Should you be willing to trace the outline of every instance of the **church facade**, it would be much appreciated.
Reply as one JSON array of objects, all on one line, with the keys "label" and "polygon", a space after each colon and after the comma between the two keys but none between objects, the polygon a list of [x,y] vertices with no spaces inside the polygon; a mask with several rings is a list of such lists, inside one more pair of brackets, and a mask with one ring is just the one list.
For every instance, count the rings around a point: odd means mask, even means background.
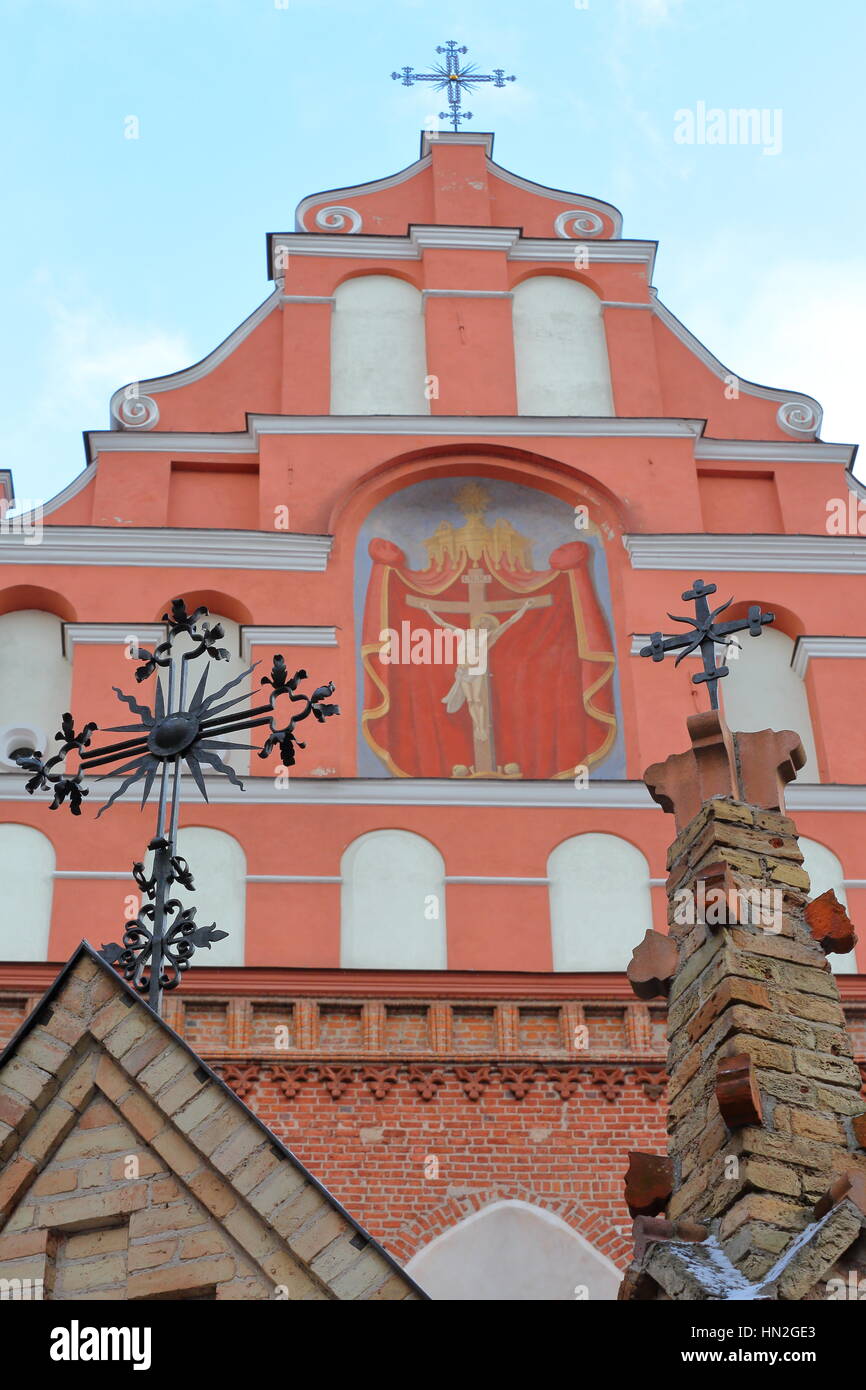
[{"label": "church facade", "polygon": [[[86,434],[87,468],[36,517],[5,521],[0,539],[0,866],[7,903],[0,932],[0,1015],[9,1036],[80,941],[113,942],[139,908],[130,868],[152,833],[132,794],[93,825],[97,806],[122,780],[108,777],[75,819],[28,796],[15,754],[50,747],[63,710],[107,728],[122,722],[138,649],[158,643],[172,598],[207,607],[224,628],[229,661],[212,679],[254,692],[277,652],[318,685],[333,680],[341,716],[312,729],[294,768],[238,747],[225,755],[234,777],[209,781],[206,804],[191,787],[181,815],[181,848],[193,871],[198,917],[229,932],[166,1001],[166,1019],[434,1298],[612,1298],[631,1246],[621,1183],[627,1149],[664,1146],[664,1006],[635,1002],[623,974],[633,945],[666,920],[665,859],[670,833],[640,774],[682,744],[684,719],[703,706],[702,686],[639,655],[699,575],[738,619],[755,603],[775,614],[774,626],[728,650],[724,699],[731,728],[797,730],[807,761],[788,797],[815,895],[833,887],[856,923],[866,904],[866,749],[853,738],[866,649],[861,597],[866,558],[853,447],[820,440],[820,407],[807,395],[739,380],[671,314],[653,289],[654,242],[623,238],[620,213],[604,201],[538,185],[494,163],[491,135],[429,132],[416,162],[393,176],[304,198],[293,231],[268,237],[269,297],[218,349],[186,371],[118,389],[108,429]],[[835,964],[852,1037],[866,1065],[866,965],[854,950]]]}]

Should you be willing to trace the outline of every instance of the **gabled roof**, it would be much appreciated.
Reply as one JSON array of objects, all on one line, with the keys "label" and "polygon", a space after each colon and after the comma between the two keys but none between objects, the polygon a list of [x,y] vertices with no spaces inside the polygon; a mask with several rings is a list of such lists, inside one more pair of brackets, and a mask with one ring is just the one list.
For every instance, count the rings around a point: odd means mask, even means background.
[{"label": "gabled roof", "polygon": [[[616,207],[597,198],[560,189],[551,188],[509,171],[492,160],[493,134],[481,132],[424,131],[421,137],[421,158],[391,175],[349,186],[320,191],[303,198],[296,208],[295,227],[296,232],[374,231],[380,234],[405,235],[410,224],[429,221],[432,148],[473,145],[484,147],[484,162],[493,193],[506,202],[508,212],[494,218],[493,225],[523,227],[527,236],[559,236],[584,235],[618,239],[622,234],[622,215]],[[558,218],[585,218],[584,225],[577,231],[556,225]],[[407,185],[399,199],[387,194],[402,185]],[[518,223],[510,219],[518,208],[522,210]],[[560,206],[551,209],[551,201]]]},{"label": "gabled roof", "polygon": [[[398,1300],[428,1297],[394,1260],[200,1058],[84,941],[0,1056],[0,1279],[38,1277],[59,1300],[80,1298],[88,1262],[110,1297],[188,1297],[197,1288],[218,1299],[279,1297],[294,1300]],[[120,1273],[120,1254],[75,1258],[76,1281],[66,1284],[63,1237],[110,1228],[112,1250],[127,1252]]]}]

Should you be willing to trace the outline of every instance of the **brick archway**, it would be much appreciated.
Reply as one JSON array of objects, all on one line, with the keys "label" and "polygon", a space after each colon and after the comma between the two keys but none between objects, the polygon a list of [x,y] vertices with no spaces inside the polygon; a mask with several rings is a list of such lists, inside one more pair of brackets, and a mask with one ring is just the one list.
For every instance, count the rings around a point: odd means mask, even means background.
[{"label": "brick archway", "polygon": [[598,1251],[616,1264],[624,1267],[630,1255],[630,1244],[626,1236],[613,1226],[604,1212],[590,1203],[569,1198],[563,1199],[537,1193],[534,1189],[521,1185],[482,1188],[451,1198],[423,1215],[406,1222],[401,1232],[387,1239],[386,1244],[395,1257],[405,1264],[440,1235],[455,1227],[468,1217],[495,1203],[510,1201],[522,1202],[558,1217]]}]

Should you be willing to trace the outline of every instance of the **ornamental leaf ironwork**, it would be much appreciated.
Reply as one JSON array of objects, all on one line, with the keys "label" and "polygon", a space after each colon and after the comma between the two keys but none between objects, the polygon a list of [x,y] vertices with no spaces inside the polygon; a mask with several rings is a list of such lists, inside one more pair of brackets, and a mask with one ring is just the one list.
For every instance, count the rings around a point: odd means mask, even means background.
[{"label": "ornamental leaf ironwork", "polygon": [[[162,991],[177,988],[195,950],[207,949],[228,935],[215,926],[195,923],[195,910],[167,895],[175,883],[192,893],[196,885],[188,862],[176,851],[184,765],[203,798],[208,801],[206,768],[242,789],[244,784],[221,754],[235,750],[255,750],[263,760],[279,747],[283,766],[295,766],[295,749],[307,747],[295,734],[296,725],[311,715],[320,723],[341,712],[329,699],[335,687],[330,681],[307,695],[297,689],[308,673],[300,669],[290,677],[282,654],[273,655],[270,675],[261,678],[261,686],[270,686],[269,696],[251,707],[251,694],[229,695],[257,669],[258,661],[209,694],[207,688],[211,663],[230,660],[222,625],[207,623],[208,609],[202,605],[190,613],[183,598],[176,598],[163,616],[168,636],[151,651],[135,647],[135,679],[139,685],[165,670],[167,690],[158,679],[151,708],[114,686],[115,695],[139,721],[100,730],[95,723],[87,723],[77,733],[71,712],[64,713],[55,740],[59,746],[49,758],[35,750],[15,759],[23,771],[32,774],[26,784],[27,793],[53,792],[52,811],[65,804],[78,817],[90,791],[84,779],[94,769],[100,769],[97,783],[108,777],[123,778],[97,812],[97,819],[132,788],[141,784],[140,806],[143,810],[158,780],[157,833],[147,846],[153,856],[150,872],[141,860],[134,863],[131,874],[145,901],[136,918],[125,925],[122,943],[105,944],[99,952],[159,1011]],[[228,741],[226,737],[268,727],[260,750],[253,743]],[[201,658],[205,663],[192,695],[187,694],[190,664]],[[133,735],[116,743],[92,745],[96,732]],[[174,644],[183,635],[189,649],[177,652]],[[79,762],[74,771],[66,764],[73,755]]]}]

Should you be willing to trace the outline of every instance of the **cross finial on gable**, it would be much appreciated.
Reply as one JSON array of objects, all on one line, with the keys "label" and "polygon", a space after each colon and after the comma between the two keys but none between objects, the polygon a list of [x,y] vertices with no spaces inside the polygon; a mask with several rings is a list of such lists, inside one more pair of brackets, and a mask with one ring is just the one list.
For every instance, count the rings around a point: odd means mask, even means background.
[{"label": "cross finial on gable", "polygon": [[474,86],[480,83],[491,83],[500,88],[516,80],[514,75],[506,76],[503,69],[494,69],[492,74],[486,75],[477,72],[474,64],[462,64],[461,56],[468,52],[466,46],[458,46],[456,41],[450,40],[443,46],[438,46],[436,52],[444,57],[442,62],[435,64],[432,73],[415,73],[411,67],[404,67],[399,71],[391,74],[393,80],[400,80],[404,86],[411,87],[416,82],[432,82],[435,91],[447,91],[448,111],[439,113],[439,118],[451,122],[455,131],[459,131],[461,121],[472,119],[472,113],[461,109],[463,93],[471,91]]}]

